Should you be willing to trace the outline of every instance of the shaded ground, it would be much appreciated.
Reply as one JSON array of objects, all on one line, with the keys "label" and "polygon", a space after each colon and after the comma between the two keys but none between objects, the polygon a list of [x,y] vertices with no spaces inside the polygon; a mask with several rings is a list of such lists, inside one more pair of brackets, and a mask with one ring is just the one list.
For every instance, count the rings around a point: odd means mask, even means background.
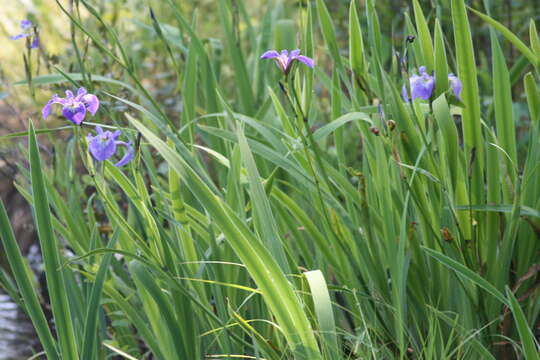
[{"label": "shaded ground", "polygon": [[[24,253],[26,253],[29,247],[35,240],[35,236],[32,218],[29,206],[21,195],[18,193],[13,184],[18,172],[17,166],[26,160],[21,158],[18,148],[18,143],[26,140],[22,138],[19,140],[4,142],[0,141],[0,197],[7,209],[15,235]],[[0,105],[0,136],[18,131],[24,130],[22,119],[16,109],[6,105]]]},{"label": "shaded ground", "polygon": [[[39,252],[38,247],[32,245],[37,241],[32,219],[31,211],[26,201],[17,191],[13,184],[18,172],[17,165],[23,161],[17,147],[17,142],[25,141],[22,137],[20,141],[0,142],[0,197],[7,209],[15,235],[24,254],[28,254],[31,247],[35,256]],[[0,289],[0,360],[11,360],[26,359],[34,353],[38,343],[34,329],[29,319],[7,295],[3,294]],[[2,105],[0,109],[0,136],[17,131],[24,130],[21,119],[16,110],[8,105]],[[0,250],[0,265],[5,268],[7,260],[4,256],[4,252]]]}]

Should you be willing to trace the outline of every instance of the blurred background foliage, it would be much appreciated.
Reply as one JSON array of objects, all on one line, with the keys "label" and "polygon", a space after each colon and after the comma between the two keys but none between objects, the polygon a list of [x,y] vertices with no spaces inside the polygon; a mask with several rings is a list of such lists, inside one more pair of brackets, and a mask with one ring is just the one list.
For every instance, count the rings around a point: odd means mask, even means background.
[{"label": "blurred background foliage", "polygon": [[[19,32],[20,19],[31,19],[38,27],[42,44],[34,75],[49,73],[52,66],[59,66],[66,71],[76,66],[75,54],[70,39],[71,27],[69,19],[60,10],[55,0],[12,0],[3,2],[0,20],[0,57],[2,86],[0,91],[9,94],[8,101],[18,105],[30,104],[27,92],[8,86],[12,82],[25,78],[25,71],[22,59],[24,41],[11,41],[8,36]],[[121,33],[133,55],[143,59],[141,71],[149,71],[156,76],[144,78],[146,82],[156,82],[154,86],[166,92],[160,85],[173,75],[167,63],[167,58],[154,56],[165,51],[162,43],[156,42],[149,11],[151,6],[164,24],[174,24],[174,17],[165,1],[157,0],[105,0],[92,2],[106,23]],[[530,0],[474,0],[467,3],[474,8],[482,8],[488,3],[492,15],[522,39],[528,39],[528,20],[540,18],[540,1]],[[385,60],[390,61],[392,47],[402,43],[407,34],[404,30],[404,14],[412,14],[411,2],[402,0],[380,0],[375,3],[380,14],[386,14],[380,18]],[[225,53],[214,60],[218,61],[223,56],[228,56],[216,5],[218,0],[179,1],[180,8],[187,14],[192,14],[196,8],[198,13],[197,34],[201,39],[214,42],[216,47]],[[276,15],[284,21],[284,35],[274,34],[276,47],[293,48],[300,43],[298,31],[301,25],[298,9],[306,6],[306,0],[276,0],[278,11]],[[333,0],[326,3],[332,15],[340,51],[343,56],[348,56],[348,16],[349,0]],[[427,19],[439,18],[449,44],[453,42],[452,23],[450,16],[450,0],[420,0]],[[475,47],[479,52],[477,59],[479,65],[488,65],[490,48],[485,46],[489,41],[489,27],[477,17],[470,18]],[[251,22],[250,27],[257,27],[267,10],[268,0],[246,0],[244,9]],[[317,30],[315,45],[318,63],[326,66],[325,72],[331,73],[331,64],[320,34]],[[249,37],[258,36],[249,30],[246,22],[242,16],[237,19],[241,44],[246,44]],[[100,61],[100,57],[87,56],[88,68],[108,70],[111,74],[116,70],[107,68],[107,64]],[[513,65],[518,55],[509,43],[502,44],[508,65]],[[480,71],[481,86],[490,88],[490,74]],[[232,73],[227,62],[222,62],[224,83]],[[365,7],[365,0],[358,2],[361,15]],[[363,27],[367,27],[367,19],[362,15],[360,21]],[[88,12],[81,8],[82,19],[88,17]],[[94,29],[99,33],[105,31],[94,24]],[[176,30],[169,28],[172,37]],[[47,99],[48,94],[37,94]],[[80,43],[82,49],[89,44]],[[484,66],[479,69],[489,69]]]}]

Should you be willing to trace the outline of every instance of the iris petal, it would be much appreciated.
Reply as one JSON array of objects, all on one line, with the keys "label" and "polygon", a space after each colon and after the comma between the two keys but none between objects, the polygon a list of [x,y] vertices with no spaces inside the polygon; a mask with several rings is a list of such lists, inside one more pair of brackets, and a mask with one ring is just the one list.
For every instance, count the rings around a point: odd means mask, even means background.
[{"label": "iris petal", "polygon": [[449,82],[455,96],[459,99],[460,99],[460,96],[462,88],[462,84],[459,78],[454,75],[455,74],[450,73],[448,76]]},{"label": "iris petal", "polygon": [[279,53],[277,51],[273,50],[268,50],[270,51],[267,51],[260,56],[261,59],[270,59],[275,58],[279,56]]},{"label": "iris petal", "polygon": [[77,94],[76,98],[79,99],[85,95],[87,94],[87,90],[83,87],[81,87],[77,90]]},{"label": "iris petal", "polygon": [[86,113],[86,108],[82,102],[79,102],[64,106],[62,110],[62,115],[72,122],[76,125],[80,125],[83,121],[85,117]]},{"label": "iris petal", "polygon": [[303,55],[299,55],[296,59],[311,68],[314,68],[314,61],[313,59]]},{"label": "iris petal", "polygon": [[13,40],[18,40],[22,38],[25,38],[29,36],[30,35],[25,33],[21,33],[13,36],[10,36],[10,39]]},{"label": "iris petal", "polygon": [[114,155],[116,151],[116,144],[109,131],[99,134],[93,137],[90,135],[87,137],[88,141],[88,147],[91,154],[96,160],[100,161],[104,161],[108,159]]},{"label": "iris petal", "polygon": [[127,149],[125,154],[124,155],[114,166],[119,167],[121,167],[127,164],[133,159],[134,155],[134,150],[132,145],[131,142],[127,143],[121,141],[117,141],[116,144],[120,146],[125,146]]},{"label": "iris petal", "polygon": [[296,58],[299,54],[300,56],[300,49],[296,49],[291,51],[289,56],[292,58]]},{"label": "iris petal", "polygon": [[34,37],[30,46],[31,49],[34,49],[39,47],[39,38],[38,36],[34,36]]},{"label": "iris petal", "polygon": [[59,98],[55,93],[43,108],[42,111],[42,115],[45,120],[49,115],[50,117],[51,110],[51,106],[54,104],[64,104],[64,102],[62,98]]},{"label": "iris petal", "polygon": [[21,20],[20,25],[21,29],[26,30],[32,27],[32,22],[30,20],[24,19],[26,20]]},{"label": "iris petal", "polygon": [[85,104],[87,110],[93,115],[95,115],[95,114],[99,108],[100,103],[99,100],[96,95],[91,94],[87,94],[83,96],[82,97],[81,101]]},{"label": "iris petal", "polygon": [[[429,100],[433,92],[435,81],[434,77],[428,74],[424,65],[419,68],[420,75],[414,74],[409,78],[410,87],[411,91],[411,96],[413,101],[418,98],[425,100]],[[404,100],[408,103],[409,99],[405,85],[402,89],[402,96]]]},{"label": "iris petal", "polygon": [[121,131],[117,130],[113,132],[109,131],[104,131],[100,126],[96,126],[96,133],[95,137],[90,134],[87,135],[88,149],[94,159],[98,161],[104,161],[109,159],[115,155],[119,147],[125,147],[126,151],[122,158],[118,162],[114,164],[117,168],[123,166],[129,163],[134,158],[134,150],[131,142],[117,141],[116,139],[121,135]]}]

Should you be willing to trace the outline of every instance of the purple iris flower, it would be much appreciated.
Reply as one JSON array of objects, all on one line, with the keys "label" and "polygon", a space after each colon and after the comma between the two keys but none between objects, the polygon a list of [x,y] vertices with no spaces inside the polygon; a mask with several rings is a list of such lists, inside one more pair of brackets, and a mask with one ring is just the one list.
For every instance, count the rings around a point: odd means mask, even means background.
[{"label": "purple iris flower", "polygon": [[462,88],[462,84],[459,78],[454,75],[453,73],[449,73],[448,75],[448,79],[450,84],[450,86],[453,91],[455,96],[459,99],[461,99],[460,96]]},{"label": "purple iris flower", "polygon": [[51,106],[54,104],[59,104],[63,106],[62,115],[75,124],[80,125],[83,121],[88,111],[93,116],[97,112],[100,103],[98,98],[95,95],[87,93],[85,88],[82,87],[78,89],[76,97],[70,90],[66,90],[66,98],[58,97],[55,93],[42,110],[42,115],[45,120],[50,115],[51,111]]},{"label": "purple iris flower", "polygon": [[11,40],[17,40],[30,36],[29,30],[30,30],[32,26],[32,22],[29,20],[22,20],[20,23],[20,27],[22,30],[22,32],[21,33],[10,37]]},{"label": "purple iris flower", "polygon": [[[33,25],[31,21],[25,19],[20,22],[20,27],[22,31],[22,32],[16,35],[10,37],[11,40],[17,40],[31,36],[31,29]],[[32,48],[37,48],[39,45],[39,40],[37,34],[35,34],[32,42],[30,46]]]},{"label": "purple iris flower", "polygon": [[[413,101],[417,98],[427,100],[431,97],[435,84],[435,78],[427,73],[425,66],[420,66],[419,71],[420,75],[414,74],[409,78],[410,86],[411,90],[411,94]],[[407,103],[409,99],[406,86],[403,86],[402,93],[402,97]]]},{"label": "purple iris flower", "polygon": [[270,50],[261,55],[260,59],[275,59],[276,62],[281,71],[287,76],[290,71],[291,67],[295,60],[297,60],[312,68],[314,67],[314,60],[306,56],[300,54],[300,49],[295,49],[297,50],[292,50],[289,55],[288,50],[282,50],[280,54],[275,50]]},{"label": "purple iris flower", "polygon": [[88,148],[92,156],[98,161],[104,161],[112,157],[116,152],[119,146],[126,147],[126,152],[122,158],[114,166],[119,167],[124,166],[132,160],[134,156],[134,150],[131,142],[126,143],[126,142],[117,140],[121,133],[120,129],[113,132],[109,131],[104,131],[100,126],[96,126],[96,133],[95,137],[90,134],[87,135],[88,144]]}]

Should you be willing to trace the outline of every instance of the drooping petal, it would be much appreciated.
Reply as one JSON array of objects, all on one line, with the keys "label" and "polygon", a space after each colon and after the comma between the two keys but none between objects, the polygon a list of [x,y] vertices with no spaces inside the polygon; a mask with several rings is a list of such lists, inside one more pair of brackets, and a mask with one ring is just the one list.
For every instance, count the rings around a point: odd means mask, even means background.
[{"label": "drooping petal", "polygon": [[117,141],[115,145],[124,146],[127,148],[125,155],[113,166],[120,167],[121,167],[127,164],[133,159],[134,155],[134,150],[132,145],[131,142],[127,143],[121,141]]},{"label": "drooping petal", "polygon": [[25,33],[21,33],[13,36],[10,36],[10,39],[13,40],[18,40],[22,38],[25,38],[29,36],[30,35]]},{"label": "drooping petal", "polygon": [[402,99],[406,102],[408,103],[409,101],[409,97],[407,91],[406,85],[403,85],[401,95],[402,95]]},{"label": "drooping petal", "polygon": [[55,93],[42,109],[42,115],[45,120],[49,115],[50,117],[51,110],[51,106],[54,104],[63,104],[63,100],[65,99],[59,98]]},{"label": "drooping petal", "polygon": [[26,20],[21,20],[20,25],[21,29],[26,30],[32,27],[32,22],[30,20],[24,19]]},{"label": "drooping petal", "polygon": [[303,55],[300,55],[296,57],[297,60],[303,63],[309,67],[312,68],[314,68],[314,61],[313,59]]},{"label": "drooping petal", "polygon": [[45,119],[49,116],[50,116],[51,111],[51,107],[53,103],[52,100],[49,100],[46,105],[42,108],[42,115],[43,119]]},{"label": "drooping petal", "polygon": [[64,106],[62,110],[62,115],[72,122],[76,125],[80,125],[83,121],[85,117],[86,113],[86,109],[85,105],[81,102],[75,102],[71,104]]},{"label": "drooping petal", "polygon": [[34,49],[39,47],[39,38],[38,36],[34,36],[34,37],[30,46],[31,49]]},{"label": "drooping petal", "polygon": [[460,96],[462,88],[462,84],[459,78],[454,75],[455,74],[450,73],[449,75],[448,73],[448,77],[450,85],[453,91],[455,96],[459,99],[460,99]]},{"label": "drooping petal", "polygon": [[267,51],[260,56],[261,59],[270,59],[275,58],[279,56],[279,53],[275,50],[270,50],[268,51]]},{"label": "drooping petal", "polygon": [[92,115],[93,117],[99,108],[100,103],[98,97],[92,94],[87,94],[82,96],[81,100],[84,104],[86,108]]}]

